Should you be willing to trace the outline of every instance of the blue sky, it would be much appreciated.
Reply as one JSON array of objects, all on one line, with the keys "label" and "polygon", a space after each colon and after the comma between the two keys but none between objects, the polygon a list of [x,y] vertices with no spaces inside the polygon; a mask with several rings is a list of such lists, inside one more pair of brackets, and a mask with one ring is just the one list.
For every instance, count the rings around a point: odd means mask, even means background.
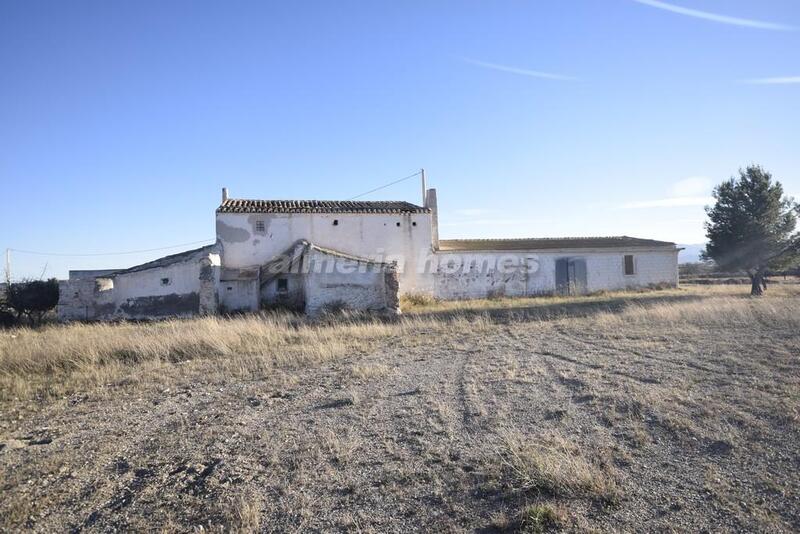
[{"label": "blue sky", "polygon": [[[762,164],[800,198],[800,4],[795,0],[696,0],[358,1],[226,2],[178,1],[4,1],[0,2],[0,174],[4,201],[0,210],[0,247],[74,254],[150,249],[212,238],[220,188],[226,185],[237,198],[348,198],[425,167],[439,193],[441,237],[486,237],[632,235],[694,244],[703,241],[703,208],[712,186],[753,161]],[[123,267],[176,250],[113,256],[69,257],[12,253],[15,276],[65,276],[69,268]],[[410,180],[364,198],[419,200],[419,182]]]}]

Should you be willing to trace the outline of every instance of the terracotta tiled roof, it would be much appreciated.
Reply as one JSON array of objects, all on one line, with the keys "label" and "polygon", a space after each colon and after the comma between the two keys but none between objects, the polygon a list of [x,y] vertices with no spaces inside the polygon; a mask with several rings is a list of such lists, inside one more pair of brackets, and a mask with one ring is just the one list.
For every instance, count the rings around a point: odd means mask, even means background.
[{"label": "terracotta tiled roof", "polygon": [[218,208],[216,213],[428,213],[430,209],[402,201],[337,201],[315,200],[265,200],[227,199]]},{"label": "terracotta tiled roof", "polygon": [[439,251],[470,251],[493,250],[537,250],[560,249],[632,248],[676,247],[674,243],[647,239],[642,239],[625,236],[615,237],[591,237],[508,239],[465,239],[439,240]]}]

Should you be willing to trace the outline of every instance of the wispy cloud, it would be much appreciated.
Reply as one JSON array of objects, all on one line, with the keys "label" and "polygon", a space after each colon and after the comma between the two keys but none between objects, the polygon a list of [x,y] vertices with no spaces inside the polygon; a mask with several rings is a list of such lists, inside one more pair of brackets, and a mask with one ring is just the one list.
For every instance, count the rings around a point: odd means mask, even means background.
[{"label": "wispy cloud", "polygon": [[462,57],[461,59],[466,62],[480,67],[514,74],[543,79],[562,81],[577,81],[580,79],[573,77],[560,74],[533,70],[493,63]]},{"label": "wispy cloud", "polygon": [[766,30],[787,31],[793,31],[797,28],[788,25],[749,19],[740,18],[702,11],[688,8],[672,4],[658,0],[632,0],[638,3],[667,11],[678,14],[725,24]]},{"label": "wispy cloud", "polygon": [[741,82],[747,84],[762,85],[769,85],[792,84],[800,84],[800,76],[791,76],[789,77],[779,77],[765,78],[744,80]]}]

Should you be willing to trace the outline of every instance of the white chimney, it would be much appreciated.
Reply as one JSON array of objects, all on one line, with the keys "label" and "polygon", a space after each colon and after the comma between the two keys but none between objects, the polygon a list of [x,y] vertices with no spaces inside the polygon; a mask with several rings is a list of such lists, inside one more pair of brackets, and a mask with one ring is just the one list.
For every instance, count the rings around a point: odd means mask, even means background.
[{"label": "white chimney", "polygon": [[227,201],[229,197],[228,190],[229,189],[225,187],[223,188],[222,189],[222,201],[223,203]]},{"label": "white chimney", "polygon": [[439,249],[438,215],[438,205],[436,189],[428,189],[426,192],[425,207],[431,209],[431,232],[432,244],[435,251]]}]

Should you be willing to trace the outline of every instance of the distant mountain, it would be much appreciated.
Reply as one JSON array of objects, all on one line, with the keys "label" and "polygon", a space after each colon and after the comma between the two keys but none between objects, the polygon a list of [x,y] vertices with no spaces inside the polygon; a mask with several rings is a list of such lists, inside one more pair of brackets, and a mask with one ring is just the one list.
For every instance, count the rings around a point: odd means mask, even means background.
[{"label": "distant mountain", "polygon": [[681,250],[679,254],[679,263],[689,263],[696,262],[700,261],[700,256],[701,252],[705,249],[705,244],[680,244],[677,246],[685,249]]}]

